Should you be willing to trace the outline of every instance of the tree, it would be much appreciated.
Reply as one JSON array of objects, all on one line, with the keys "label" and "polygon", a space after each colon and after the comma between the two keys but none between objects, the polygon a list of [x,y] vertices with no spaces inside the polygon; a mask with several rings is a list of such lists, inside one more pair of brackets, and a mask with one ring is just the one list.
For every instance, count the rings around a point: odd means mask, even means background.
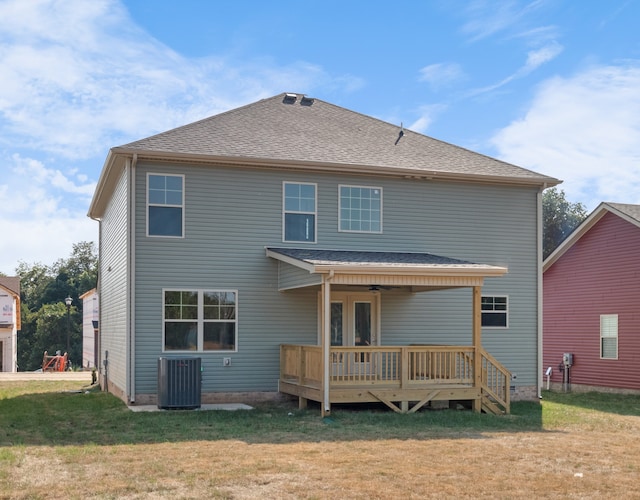
[{"label": "tree", "polygon": [[543,258],[547,258],[573,231],[587,216],[587,211],[582,203],[572,203],[566,200],[564,191],[554,187],[545,190],[542,197],[543,209]]},{"label": "tree", "polygon": [[[74,366],[80,366],[82,361],[82,302],[78,296],[97,286],[98,260],[94,244],[90,242],[83,242],[73,245],[73,250],[69,259],[59,259],[50,267],[39,264],[30,265],[21,262],[16,270],[21,279],[21,329],[18,335],[18,366],[21,371],[35,370],[41,366],[43,354],[45,350],[52,354],[57,350],[66,351],[66,339],[68,331],[70,335],[69,358]],[[69,322],[67,322],[67,309],[65,303],[65,297],[71,297],[73,301],[69,313]]]}]

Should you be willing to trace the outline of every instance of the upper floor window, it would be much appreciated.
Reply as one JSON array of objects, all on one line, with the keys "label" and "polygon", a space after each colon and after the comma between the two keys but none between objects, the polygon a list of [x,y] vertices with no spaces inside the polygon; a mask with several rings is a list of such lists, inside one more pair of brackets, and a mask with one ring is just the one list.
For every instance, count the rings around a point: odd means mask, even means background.
[{"label": "upper floor window", "polygon": [[382,188],[340,185],[339,188],[339,230],[347,232],[359,232],[382,233]]},{"label": "upper floor window", "polygon": [[482,327],[489,327],[506,328],[508,325],[508,298],[505,296],[482,296],[481,301],[481,323]]},{"label": "upper floor window", "polygon": [[314,243],[316,240],[316,216],[317,212],[316,193],[316,184],[306,183],[283,182],[283,237],[284,241],[300,242],[307,242]]},{"label": "upper floor window", "polygon": [[163,317],[164,351],[183,350],[209,351],[216,350],[236,350],[237,340],[237,292],[224,290],[211,291],[205,290],[165,290],[163,300],[164,310]]},{"label": "upper floor window", "polygon": [[600,357],[603,359],[618,359],[618,315],[615,314],[600,315]]},{"label": "upper floor window", "polygon": [[183,237],[184,203],[184,175],[170,175],[148,174],[147,179],[147,236]]}]

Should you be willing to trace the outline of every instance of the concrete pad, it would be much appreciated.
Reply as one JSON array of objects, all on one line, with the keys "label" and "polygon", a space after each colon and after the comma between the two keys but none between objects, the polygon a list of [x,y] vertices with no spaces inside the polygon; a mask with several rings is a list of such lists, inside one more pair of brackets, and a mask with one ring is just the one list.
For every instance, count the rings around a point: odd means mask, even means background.
[{"label": "concrete pad", "polygon": [[168,412],[195,411],[203,411],[224,410],[228,411],[245,410],[252,410],[254,407],[240,403],[229,403],[225,404],[202,404],[201,407],[192,410],[176,409],[162,409],[155,405],[134,405],[128,406],[129,410],[136,412],[152,412],[163,411]]},{"label": "concrete pad", "polygon": [[38,381],[42,380],[53,381],[85,381],[90,385],[92,378],[91,371],[80,371],[76,372],[72,371],[56,372],[40,372],[0,372],[0,381]]}]

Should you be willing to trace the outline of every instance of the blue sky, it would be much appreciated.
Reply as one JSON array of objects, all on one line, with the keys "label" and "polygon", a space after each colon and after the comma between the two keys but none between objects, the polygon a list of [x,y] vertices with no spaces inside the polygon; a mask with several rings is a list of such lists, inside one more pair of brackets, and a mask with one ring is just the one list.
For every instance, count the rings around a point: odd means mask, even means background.
[{"label": "blue sky", "polygon": [[602,201],[640,204],[640,0],[407,0],[403,3],[378,0],[236,1],[193,0],[0,0],[0,235],[0,273],[13,274],[19,262],[48,264],[69,256],[74,242],[97,239],[98,224],[85,216],[109,148],[283,92],[300,92],[564,180],[561,186],[569,200],[593,209]]}]

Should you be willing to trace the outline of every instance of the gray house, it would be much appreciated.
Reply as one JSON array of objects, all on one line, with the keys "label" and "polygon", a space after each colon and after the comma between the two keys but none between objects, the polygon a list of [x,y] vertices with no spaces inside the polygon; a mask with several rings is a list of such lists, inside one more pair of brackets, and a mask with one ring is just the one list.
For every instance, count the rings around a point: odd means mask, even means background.
[{"label": "gray house", "polygon": [[200,359],[202,402],[242,401],[273,397],[280,392],[298,397],[302,407],[310,400],[319,402],[324,415],[334,403],[380,401],[399,412],[414,411],[435,401],[469,402],[475,411],[508,412],[511,398],[536,398],[541,382],[541,192],[559,181],[304,95],[285,93],[110,150],[88,214],[100,223],[100,348],[98,364],[102,386],[133,405],[157,402],[161,359]]}]

